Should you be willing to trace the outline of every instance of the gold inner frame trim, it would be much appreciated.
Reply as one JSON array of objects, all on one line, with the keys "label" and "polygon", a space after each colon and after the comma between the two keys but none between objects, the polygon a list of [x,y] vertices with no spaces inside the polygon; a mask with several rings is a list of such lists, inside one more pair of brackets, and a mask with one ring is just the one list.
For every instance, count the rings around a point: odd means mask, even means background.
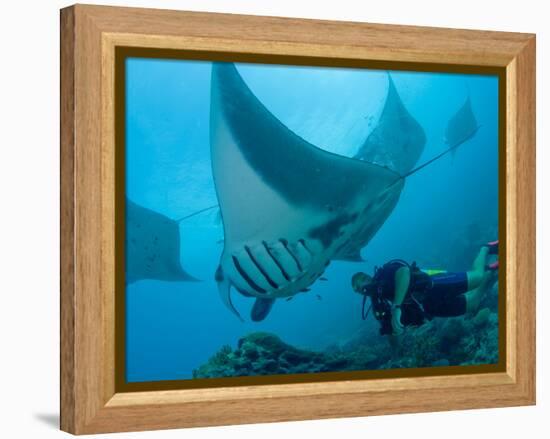
[{"label": "gold inner frame trim", "polygon": [[[507,138],[515,138],[511,128],[506,122],[511,102],[515,99],[512,86],[513,71],[509,68],[480,65],[443,64],[409,61],[385,61],[377,59],[375,52],[362,48],[353,54],[354,58],[342,58],[343,51],[332,46],[326,51],[318,45],[301,44],[299,48],[304,55],[286,55],[285,43],[279,43],[269,48],[269,53],[253,53],[254,43],[247,44],[247,52],[239,52],[242,48],[242,41],[220,40],[196,38],[141,36],[122,34],[104,33],[102,40],[102,109],[102,175],[106,182],[102,194],[102,215],[104,223],[114,225],[102,230],[103,265],[102,288],[104,295],[107,352],[113,353],[104,357],[106,370],[114,370],[112,376],[105,377],[105,389],[114,388],[116,395],[109,401],[108,406],[125,405],[125,393],[162,391],[162,400],[174,398],[175,402],[186,398],[181,392],[170,392],[183,389],[195,389],[193,400],[208,400],[216,395],[220,388],[231,389],[232,397],[252,398],[251,390],[257,386],[277,384],[277,391],[270,385],[268,393],[292,394],[292,383],[307,383],[314,394],[331,394],[325,383],[330,382],[339,383],[333,391],[341,393],[343,383],[349,392],[381,391],[390,385],[410,389],[429,388],[446,383],[445,376],[456,376],[452,387],[456,387],[457,379],[463,379],[464,386],[507,384],[516,377],[501,372],[515,373],[514,360],[510,354],[515,349],[514,318],[507,307],[508,295],[507,274],[512,267],[505,266],[508,255],[507,243],[513,249],[513,243],[507,242],[511,225],[507,218],[515,216],[507,210],[516,204],[507,199],[507,187],[515,182],[507,181],[507,167],[514,159],[506,145]],[[192,60],[245,62],[270,64],[365,68],[374,69],[497,75],[499,79],[499,237],[501,244],[501,265],[499,273],[499,363],[490,365],[440,367],[315,373],[265,376],[135,382],[127,383],[125,377],[125,294],[124,269],[125,127],[125,59],[129,57]],[[143,401],[154,402],[155,396],[151,395],[152,400],[144,396]],[[296,54],[297,44],[288,43]],[[410,377],[422,378],[413,381],[402,379]],[[258,397],[264,394],[258,386]],[[114,242],[114,247],[105,244]],[[418,58],[412,53],[411,59]]]}]

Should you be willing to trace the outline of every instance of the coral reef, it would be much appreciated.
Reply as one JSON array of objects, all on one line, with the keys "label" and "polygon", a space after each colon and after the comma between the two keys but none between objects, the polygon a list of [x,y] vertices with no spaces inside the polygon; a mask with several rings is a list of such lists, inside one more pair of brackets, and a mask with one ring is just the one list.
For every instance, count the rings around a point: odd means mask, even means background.
[{"label": "coral reef", "polygon": [[498,362],[498,302],[497,297],[498,285],[495,284],[482,303],[481,307],[475,315],[443,319],[438,317],[417,328],[408,328],[403,335],[388,337],[379,335],[368,325],[344,343],[337,346],[331,346],[321,352],[316,352],[297,348],[286,343],[274,334],[262,332],[248,334],[239,340],[236,349],[225,345],[206,363],[193,371],[193,378],[289,374],[319,372],[448,366],[459,365],[493,364]]},{"label": "coral reef", "polygon": [[194,378],[264,375],[271,374],[306,373],[333,370],[344,370],[348,365],[348,360],[342,356],[315,352],[296,348],[284,342],[274,334],[258,332],[247,335],[239,340],[237,349],[233,350],[229,346],[225,346],[218,352],[205,364],[201,366],[192,373]]}]

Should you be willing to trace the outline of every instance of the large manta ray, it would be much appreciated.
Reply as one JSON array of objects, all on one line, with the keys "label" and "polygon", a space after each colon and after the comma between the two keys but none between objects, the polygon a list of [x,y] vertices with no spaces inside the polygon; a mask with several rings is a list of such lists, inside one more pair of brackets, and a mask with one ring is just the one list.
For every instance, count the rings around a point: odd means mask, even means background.
[{"label": "large manta ray", "polygon": [[214,63],[212,73],[210,138],[213,175],[224,227],[224,247],[216,274],[219,292],[224,303],[241,319],[231,300],[230,292],[232,287],[245,296],[258,298],[251,312],[253,321],[264,319],[276,298],[290,297],[306,289],[320,277],[332,259],[347,259],[351,251],[366,244],[383,224],[397,203],[405,181],[398,172],[376,164],[341,156],[319,149],[292,132],[267,110],[246,85],[232,63]]},{"label": "large manta ray", "polygon": [[153,279],[167,281],[197,281],[180,266],[180,236],[178,222],[171,219],[159,213],[139,205],[126,198],[126,283],[130,284],[143,279]]}]

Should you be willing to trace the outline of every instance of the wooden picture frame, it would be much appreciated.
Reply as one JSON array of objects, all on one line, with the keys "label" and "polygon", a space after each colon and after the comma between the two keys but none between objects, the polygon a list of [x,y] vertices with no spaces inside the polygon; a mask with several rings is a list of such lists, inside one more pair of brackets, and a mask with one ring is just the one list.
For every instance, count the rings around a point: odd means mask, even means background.
[{"label": "wooden picture frame", "polygon": [[[78,5],[61,10],[61,430],[78,434],[341,417],[535,404],[535,35],[526,34],[448,29],[158,10]],[[499,175],[504,180],[503,219],[505,285],[503,297],[505,354],[500,369],[458,374],[451,369],[429,376],[387,374],[368,379],[328,380],[179,389],[121,391],[116,382],[116,287],[117,283],[116,220],[116,145],[118,133],[115,125],[116,87],[115,56],[120,47],[188,51],[204,56],[291,59],[320,64],[395,65],[427,71],[442,65],[498,71],[502,78],[505,107],[504,154]]]}]

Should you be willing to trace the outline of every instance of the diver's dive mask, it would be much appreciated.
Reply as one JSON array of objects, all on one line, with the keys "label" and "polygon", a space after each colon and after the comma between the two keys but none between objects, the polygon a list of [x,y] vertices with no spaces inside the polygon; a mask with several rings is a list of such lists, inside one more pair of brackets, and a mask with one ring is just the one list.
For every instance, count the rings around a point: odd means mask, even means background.
[{"label": "diver's dive mask", "polygon": [[367,273],[359,272],[353,275],[352,280],[352,287],[354,291],[362,295],[369,296],[376,292],[377,289],[376,284],[373,280],[372,276],[365,274]]}]

